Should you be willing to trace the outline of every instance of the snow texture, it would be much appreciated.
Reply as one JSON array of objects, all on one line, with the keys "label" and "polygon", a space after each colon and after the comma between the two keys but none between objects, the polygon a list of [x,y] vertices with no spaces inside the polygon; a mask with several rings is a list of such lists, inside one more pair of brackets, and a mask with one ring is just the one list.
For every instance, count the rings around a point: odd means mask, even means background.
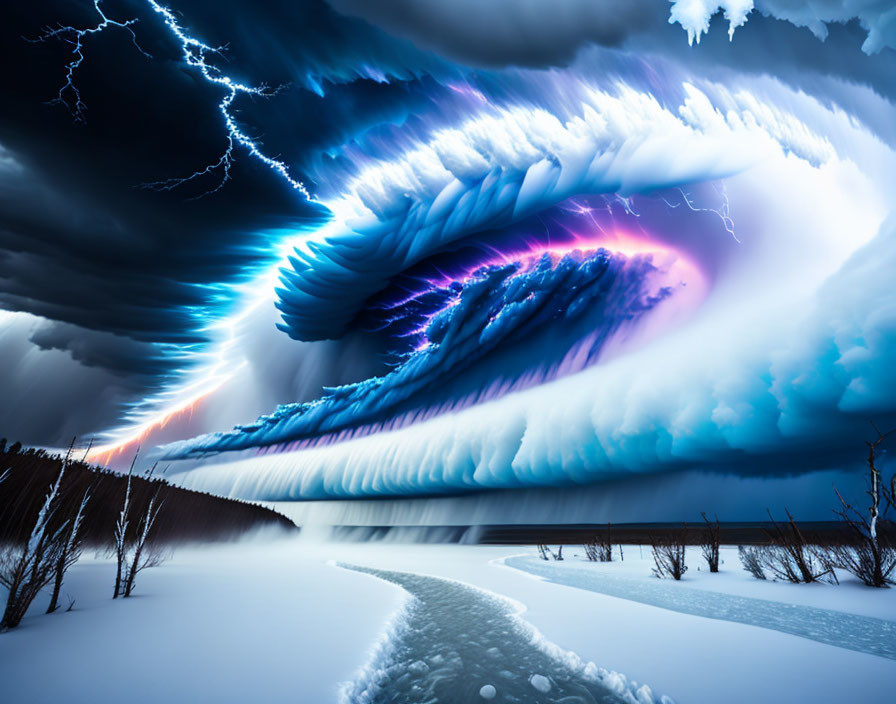
[{"label": "snow texture", "polygon": [[440,701],[469,701],[497,690],[490,682],[499,680],[502,701],[552,702],[571,697],[594,704],[673,704],[667,696],[656,700],[649,687],[628,681],[623,675],[584,663],[573,653],[565,651],[547,640],[519,616],[525,608],[514,601],[456,581],[416,574],[344,565],[350,569],[362,571],[402,586],[413,598],[401,615],[400,625],[393,627],[388,645],[380,649],[355,683],[343,691],[343,700],[348,704],[407,704]]},{"label": "snow texture", "polygon": [[[886,700],[896,678],[896,661],[750,625],[704,618],[550,582],[503,565],[501,560],[521,550],[504,547],[409,545],[391,546],[343,545],[330,548],[346,561],[382,569],[412,571],[456,580],[514,599],[521,625],[536,629],[544,641],[554,644],[553,658],[568,658],[596,673],[605,669],[604,684],[616,682],[635,692],[646,681],[652,689],[687,704],[717,704],[722,701],[740,704],[791,704],[794,691],[816,704],[838,704],[858,698],[869,701]],[[795,603],[884,618],[896,613],[893,590],[873,590],[845,581],[839,586],[759,583],[740,570],[733,548],[723,548],[723,573],[714,574],[698,570],[695,556],[687,587],[756,596],[782,604]],[[649,548],[641,561],[637,546],[625,546],[625,561],[607,564],[609,571],[651,582]],[[563,550],[572,559],[576,550]],[[534,547],[525,552],[535,556]]]},{"label": "snow texture", "polygon": [[490,684],[486,684],[481,688],[479,693],[481,698],[488,700],[494,699],[497,694],[497,690],[494,686]]},{"label": "snow texture", "polygon": [[540,674],[535,674],[530,677],[529,681],[532,686],[540,692],[545,693],[549,692],[551,689],[551,683],[548,678]]},{"label": "snow texture", "polygon": [[305,701],[320,704],[337,701],[340,682],[349,680],[406,596],[396,587],[360,574],[327,566],[318,556],[311,559],[293,542],[181,549],[164,565],[142,573],[135,597],[111,600],[115,562],[85,556],[67,574],[63,593],[75,598],[74,611],[43,615],[47,599],[39,597],[19,628],[0,636],[0,702],[46,704],[58,702],[112,704],[125,700],[139,704],[191,701],[231,703]]},{"label": "snow texture", "polygon": [[[474,546],[316,544],[303,540],[178,551],[172,561],[145,573],[137,598],[112,601],[108,594],[115,567],[109,561],[84,558],[67,574],[66,589],[77,600],[75,610],[46,616],[39,602],[17,630],[0,636],[0,699],[6,702],[73,702],[72,692],[93,704],[120,702],[122,690],[135,702],[182,701],[308,701],[322,704],[339,700],[339,683],[349,681],[342,694],[388,669],[402,640],[411,601],[401,588],[370,576],[332,567],[332,559],[382,570],[425,573],[448,581],[467,598],[500,605],[512,614],[511,628],[550,660],[522,674],[521,683],[532,694],[539,694],[527,681],[532,673],[551,678],[558,663],[639,704],[648,701],[642,682],[687,704],[791,704],[794,691],[815,704],[888,700],[896,674],[896,661],[754,626],[691,615],[546,581],[501,563],[520,549]],[[752,580],[729,560],[731,549],[723,548],[723,573],[688,572],[688,588],[704,588],[867,615],[893,616],[895,590],[872,590],[852,584],[819,588]],[[649,582],[649,555],[640,560],[637,547],[625,546],[625,560],[598,568]],[[481,642],[482,657],[499,663],[494,673],[478,684],[501,688],[518,663],[498,658],[500,646]],[[427,657],[414,655],[407,659],[414,672],[425,672]],[[488,625],[482,618],[472,625],[479,631]],[[466,701],[482,701],[476,688]],[[574,562],[575,549],[563,551]],[[55,663],[48,677],[47,661]]]},{"label": "snow texture", "polygon": [[844,613],[837,611],[693,589],[669,580],[644,581],[611,575],[587,569],[590,565],[569,561],[563,563],[549,562],[532,557],[512,557],[504,561],[508,566],[523,570],[558,583],[697,616],[725,620],[768,628],[829,644],[896,660],[896,621]]}]

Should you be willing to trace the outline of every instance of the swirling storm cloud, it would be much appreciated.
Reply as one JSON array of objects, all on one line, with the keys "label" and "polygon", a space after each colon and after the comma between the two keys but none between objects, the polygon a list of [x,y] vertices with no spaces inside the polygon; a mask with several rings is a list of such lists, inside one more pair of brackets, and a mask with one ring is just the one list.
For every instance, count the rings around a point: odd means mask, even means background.
[{"label": "swirling storm cloud", "polygon": [[778,475],[851,467],[869,422],[896,422],[896,214],[896,22],[887,3],[715,2],[438,2],[203,4],[131,0],[22,11],[3,50],[42,58],[40,66],[20,74],[0,132],[0,204],[6,225],[0,233],[0,337],[10,380],[1,420],[28,441],[58,446],[66,435],[97,436],[96,458],[119,463],[141,445],[192,485],[249,498],[284,499],[402,495],[585,484],[626,475],[695,468]]}]

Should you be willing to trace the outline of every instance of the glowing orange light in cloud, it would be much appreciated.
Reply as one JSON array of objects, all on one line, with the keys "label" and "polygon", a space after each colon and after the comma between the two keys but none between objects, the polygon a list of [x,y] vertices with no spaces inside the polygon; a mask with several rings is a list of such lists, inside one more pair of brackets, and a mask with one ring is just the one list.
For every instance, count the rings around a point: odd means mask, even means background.
[{"label": "glowing orange light in cloud", "polygon": [[98,464],[107,465],[119,458],[130,457],[156,432],[175,422],[192,419],[193,414],[197,407],[223,385],[223,381],[213,387],[174,406],[161,411],[155,416],[135,426],[128,428],[127,435],[115,442],[101,446],[95,446],[90,449],[87,459]]}]

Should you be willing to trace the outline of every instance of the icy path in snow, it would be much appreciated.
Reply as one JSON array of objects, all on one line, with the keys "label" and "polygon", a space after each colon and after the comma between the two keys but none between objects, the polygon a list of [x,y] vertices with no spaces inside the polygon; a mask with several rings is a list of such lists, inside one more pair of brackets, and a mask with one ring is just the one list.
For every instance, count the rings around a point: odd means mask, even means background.
[{"label": "icy path in snow", "polygon": [[627,682],[621,675],[584,664],[576,657],[544,641],[536,631],[515,617],[520,608],[512,601],[456,581],[409,573],[343,565],[347,568],[372,575],[401,586],[413,597],[399,617],[371,663],[343,692],[343,701],[353,704],[428,704],[437,701],[442,704],[482,702],[592,704],[673,704],[666,696],[656,701],[648,687]]},{"label": "icy path in snow", "polygon": [[626,578],[599,572],[594,565],[564,566],[528,556],[515,556],[504,559],[505,565],[533,574],[555,583],[578,588],[683,613],[767,628],[817,641],[826,644],[896,660],[896,621],[892,621],[820,608],[694,589],[668,580],[642,580]]}]

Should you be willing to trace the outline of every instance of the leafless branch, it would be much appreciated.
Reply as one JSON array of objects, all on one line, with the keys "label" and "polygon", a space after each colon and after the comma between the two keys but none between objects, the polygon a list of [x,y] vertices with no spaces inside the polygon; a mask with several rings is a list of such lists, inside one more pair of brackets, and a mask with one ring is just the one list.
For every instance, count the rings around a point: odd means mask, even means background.
[{"label": "leafless branch", "polygon": [[0,631],[17,627],[33,601],[42,589],[53,581],[59,556],[66,544],[68,520],[53,529],[52,524],[62,501],[62,482],[71,453],[70,448],[54,483],[50,486],[31,531],[24,544],[7,546],[0,551],[0,583],[8,589],[7,601],[0,624]]},{"label": "leafless branch", "polygon": [[612,562],[612,551],[611,524],[607,522],[607,527],[605,531],[594,536],[591,541],[583,545],[586,557],[589,561]]},{"label": "leafless branch", "polygon": [[687,570],[685,559],[685,551],[687,531],[687,527],[685,523],[681,530],[662,536],[655,536],[651,539],[652,551],[655,564],[654,575],[660,578],[669,576],[678,581]]},{"label": "leafless branch", "polygon": [[124,597],[129,597],[133,590],[137,574],[147,568],[158,566],[164,559],[162,553],[152,544],[148,544],[149,534],[156,520],[163,503],[159,499],[160,488],[151,499],[138,527],[138,532],[134,543],[130,566],[124,586]]},{"label": "leafless branch", "polygon": [[707,561],[711,573],[719,573],[720,551],[720,543],[721,527],[717,516],[714,523],[710,522],[704,511],[702,516],[707,526],[703,533],[701,546],[703,558]]},{"label": "leafless branch", "polygon": [[130,507],[133,471],[140,451],[138,446],[128,472],[128,476],[124,502],[114,527],[114,546],[116,558],[116,575],[113,598],[118,598],[123,592],[125,576],[128,570],[127,557],[127,534],[129,521],[128,514]]},{"label": "leafless branch", "polygon": [[836,575],[826,557],[823,549],[807,540],[799,528],[790,512],[785,509],[788,519],[788,523],[780,524],[772,517],[771,511],[767,511],[773,527],[768,533],[771,544],[759,552],[764,567],[770,571],[776,578],[795,583],[808,583],[820,581],[836,581]]}]

